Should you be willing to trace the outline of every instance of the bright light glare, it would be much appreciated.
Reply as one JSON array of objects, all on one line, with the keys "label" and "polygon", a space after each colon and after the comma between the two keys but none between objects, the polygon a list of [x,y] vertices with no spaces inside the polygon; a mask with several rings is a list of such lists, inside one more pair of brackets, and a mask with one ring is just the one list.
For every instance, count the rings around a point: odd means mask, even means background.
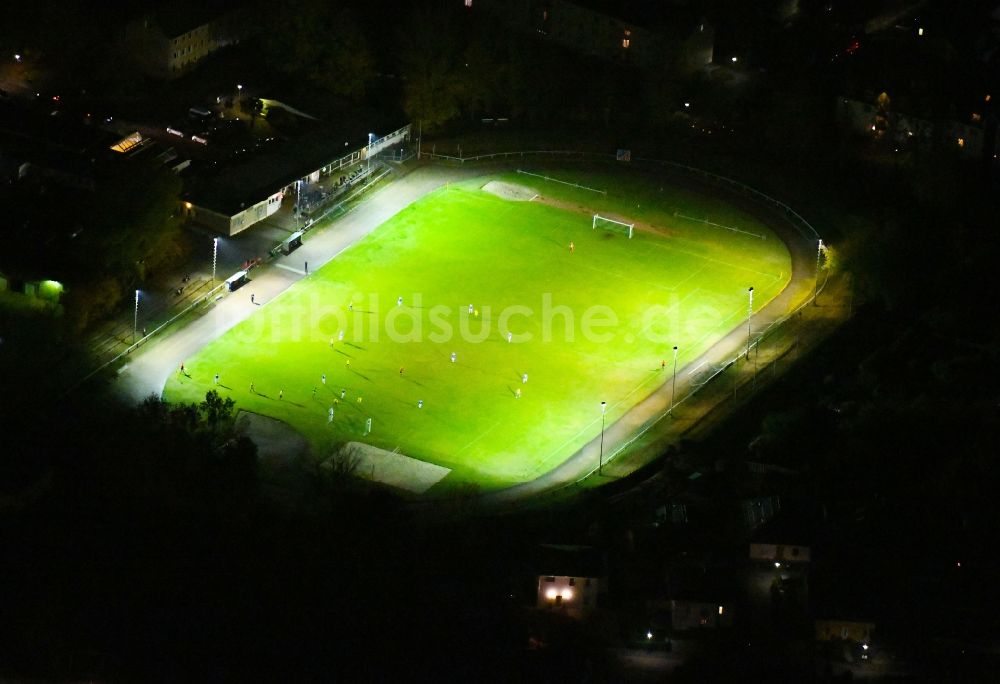
[{"label": "bright light glare", "polygon": [[551,600],[552,600],[556,599],[557,593],[556,589],[552,588],[546,592],[546,597]]}]

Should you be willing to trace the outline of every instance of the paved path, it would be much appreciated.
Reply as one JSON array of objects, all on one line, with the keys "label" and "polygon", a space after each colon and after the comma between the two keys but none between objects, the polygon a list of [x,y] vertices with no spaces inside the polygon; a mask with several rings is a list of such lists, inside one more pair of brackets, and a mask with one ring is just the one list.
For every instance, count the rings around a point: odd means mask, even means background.
[{"label": "paved path", "polygon": [[309,235],[301,248],[287,256],[280,257],[269,266],[253,272],[252,284],[222,298],[204,315],[135,352],[118,376],[121,392],[138,401],[151,395],[160,395],[171,373],[176,372],[182,362],[257,310],[248,297],[252,291],[257,301],[265,305],[305,276],[304,267],[307,261],[312,271],[316,271],[336,255],[363,237],[411,203],[446,183],[481,175],[484,171],[480,169],[423,166],[398,179],[369,197],[331,225]]}]

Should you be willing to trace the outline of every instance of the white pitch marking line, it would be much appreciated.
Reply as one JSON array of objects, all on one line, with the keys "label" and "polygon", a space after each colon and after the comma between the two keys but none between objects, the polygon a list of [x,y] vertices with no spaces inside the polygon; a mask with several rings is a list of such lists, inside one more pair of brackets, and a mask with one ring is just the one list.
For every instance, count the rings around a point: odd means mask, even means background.
[{"label": "white pitch marking line", "polygon": [[704,366],[707,362],[707,360],[706,360],[691,370],[690,370],[688,374],[692,375],[695,373]]},{"label": "white pitch marking line", "polygon": [[275,266],[283,269],[303,276],[307,275],[306,272],[284,264],[276,263]]}]

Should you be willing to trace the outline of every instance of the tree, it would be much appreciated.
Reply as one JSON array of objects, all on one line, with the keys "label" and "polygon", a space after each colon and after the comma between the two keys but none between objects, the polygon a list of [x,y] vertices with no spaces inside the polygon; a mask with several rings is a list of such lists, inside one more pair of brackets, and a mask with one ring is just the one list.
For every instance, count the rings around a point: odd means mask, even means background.
[{"label": "tree", "polygon": [[457,66],[461,47],[453,30],[447,13],[420,7],[412,17],[409,25],[399,36],[401,74],[405,82],[403,100],[404,110],[412,121],[420,122],[425,129],[433,131],[457,117],[461,110],[463,77]]},{"label": "tree", "polygon": [[127,287],[144,280],[149,272],[173,263],[184,254],[179,207],[182,181],[166,167],[118,165],[100,179],[95,193],[88,198],[86,228],[78,240],[78,247],[72,254],[76,272],[83,274],[111,274]]},{"label": "tree", "polygon": [[367,85],[374,75],[374,63],[368,43],[348,10],[321,0],[304,0],[287,11],[279,12],[265,35],[264,48],[272,64],[283,73],[304,79],[307,83],[328,93],[355,99],[363,95]]},{"label": "tree", "polygon": [[221,427],[226,425],[231,421],[235,404],[234,400],[229,397],[223,399],[214,389],[206,393],[205,400],[199,404],[199,412],[206,422],[209,429],[215,432]]}]

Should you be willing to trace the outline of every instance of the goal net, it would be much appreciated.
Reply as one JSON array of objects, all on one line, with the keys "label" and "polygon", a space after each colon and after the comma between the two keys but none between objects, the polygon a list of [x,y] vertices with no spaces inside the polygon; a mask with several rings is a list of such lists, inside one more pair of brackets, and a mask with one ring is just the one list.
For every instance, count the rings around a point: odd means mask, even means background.
[{"label": "goal net", "polygon": [[626,235],[630,240],[633,236],[634,228],[634,224],[615,220],[595,214],[592,223],[592,229],[601,228],[608,231],[621,233]]}]

